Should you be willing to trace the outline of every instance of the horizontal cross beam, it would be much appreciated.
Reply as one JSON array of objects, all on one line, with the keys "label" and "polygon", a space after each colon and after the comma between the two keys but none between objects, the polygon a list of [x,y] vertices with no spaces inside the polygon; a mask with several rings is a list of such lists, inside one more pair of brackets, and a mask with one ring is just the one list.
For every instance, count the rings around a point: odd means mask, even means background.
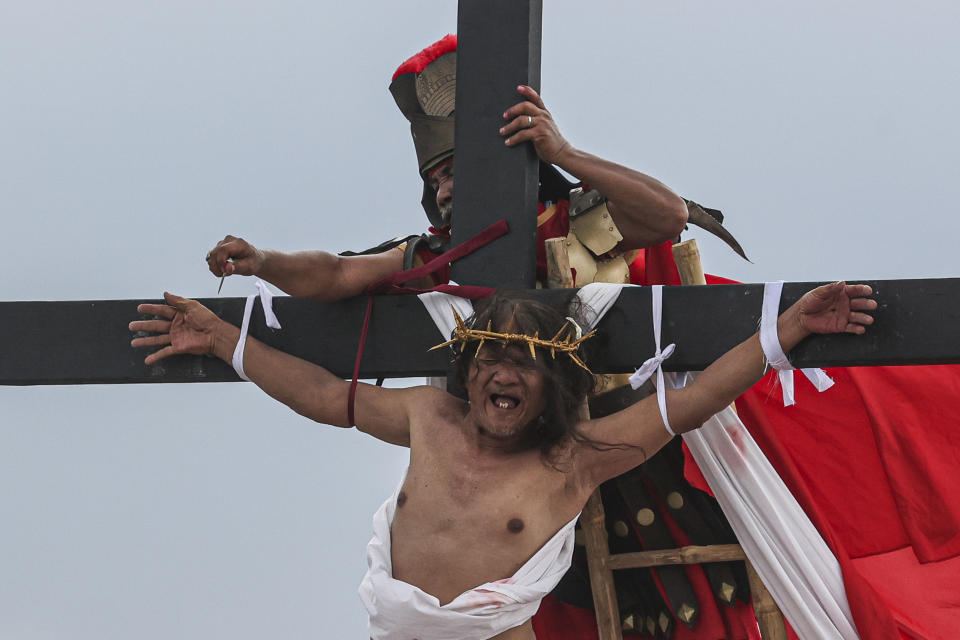
[{"label": "horizontal cross beam", "polygon": [[[0,302],[0,385],[238,381],[231,367],[211,357],[179,356],[149,368],[142,361],[148,350],[130,348],[127,322],[138,318],[135,300],[53,302]],[[879,303],[875,325],[862,337],[847,335],[813,336],[789,354],[795,366],[849,366],[960,363],[960,279],[869,281]],[[676,351],[664,366],[671,371],[701,370],[757,329],[762,298],[762,284],[663,288],[664,311],[662,344],[677,343]],[[249,334],[272,346],[328,368],[341,378],[351,376],[366,303],[361,297],[332,304],[282,297],[274,299],[274,307],[284,329],[275,331],[265,327],[259,300],[255,306]],[[381,296],[376,299],[360,375],[364,378],[445,375],[450,356],[448,350],[426,351],[443,339],[419,301],[414,296]],[[653,353],[650,289],[630,286],[603,320],[593,344],[592,365],[596,372],[620,373],[632,371]],[[239,326],[244,298],[200,300],[222,318]],[[817,283],[785,283],[780,309],[784,309]],[[529,295],[558,303],[569,290],[536,290]]]}]

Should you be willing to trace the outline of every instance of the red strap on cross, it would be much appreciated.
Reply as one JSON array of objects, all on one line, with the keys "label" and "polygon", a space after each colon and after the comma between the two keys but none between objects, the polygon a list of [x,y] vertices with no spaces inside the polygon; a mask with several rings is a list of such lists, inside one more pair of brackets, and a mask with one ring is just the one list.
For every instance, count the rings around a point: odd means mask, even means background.
[{"label": "red strap on cross", "polygon": [[501,219],[463,243],[440,255],[419,267],[395,273],[369,286],[364,292],[369,296],[358,346],[353,374],[348,394],[347,411],[349,426],[356,426],[354,410],[358,377],[372,312],[375,294],[418,294],[431,291],[437,291],[469,299],[479,299],[491,295],[495,292],[494,288],[477,286],[441,284],[431,288],[419,288],[400,286],[404,283],[427,276],[483,246],[504,235],[510,230],[506,220]]}]

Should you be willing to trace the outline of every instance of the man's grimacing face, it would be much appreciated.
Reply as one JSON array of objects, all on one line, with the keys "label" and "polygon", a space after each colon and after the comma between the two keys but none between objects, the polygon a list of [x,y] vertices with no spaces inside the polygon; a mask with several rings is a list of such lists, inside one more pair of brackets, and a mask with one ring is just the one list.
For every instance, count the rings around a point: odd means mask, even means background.
[{"label": "man's grimacing face", "polygon": [[450,225],[452,217],[454,174],[453,155],[430,170],[427,174],[427,185],[436,193],[436,203],[444,225]]},{"label": "man's grimacing face", "polygon": [[485,435],[507,442],[521,433],[523,429],[541,415],[546,405],[544,375],[525,349],[518,345],[509,345],[505,347],[485,345],[474,359],[466,385],[472,411]]}]

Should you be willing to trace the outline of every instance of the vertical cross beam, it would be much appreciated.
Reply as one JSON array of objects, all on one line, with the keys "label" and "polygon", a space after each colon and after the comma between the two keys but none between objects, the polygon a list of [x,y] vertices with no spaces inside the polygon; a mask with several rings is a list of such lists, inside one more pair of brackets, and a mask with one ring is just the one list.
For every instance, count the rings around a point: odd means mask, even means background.
[{"label": "vertical cross beam", "polygon": [[464,284],[531,289],[535,284],[536,230],[536,207],[538,191],[538,160],[532,145],[526,144],[519,148],[507,148],[497,130],[505,124],[501,113],[521,99],[515,88],[523,83],[539,91],[542,0],[460,0],[458,15],[458,47],[455,139],[454,244],[460,244],[497,220],[507,218],[510,233],[453,265],[452,279]]}]

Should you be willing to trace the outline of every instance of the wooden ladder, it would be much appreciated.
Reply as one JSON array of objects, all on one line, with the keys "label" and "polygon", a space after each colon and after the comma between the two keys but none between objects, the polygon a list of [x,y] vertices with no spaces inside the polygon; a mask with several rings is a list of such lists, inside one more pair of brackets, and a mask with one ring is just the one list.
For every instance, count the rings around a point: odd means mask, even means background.
[{"label": "wooden ladder", "polygon": [[741,560],[745,561],[748,573],[754,611],[763,640],[788,640],[782,615],[765,586],[756,573],[739,544],[700,546],[690,546],[673,549],[611,554],[609,550],[604,510],[598,489],[588,501],[581,515],[580,522],[586,548],[589,574],[600,640],[622,640],[622,630],[613,576],[613,570],[684,564],[695,564]]}]

